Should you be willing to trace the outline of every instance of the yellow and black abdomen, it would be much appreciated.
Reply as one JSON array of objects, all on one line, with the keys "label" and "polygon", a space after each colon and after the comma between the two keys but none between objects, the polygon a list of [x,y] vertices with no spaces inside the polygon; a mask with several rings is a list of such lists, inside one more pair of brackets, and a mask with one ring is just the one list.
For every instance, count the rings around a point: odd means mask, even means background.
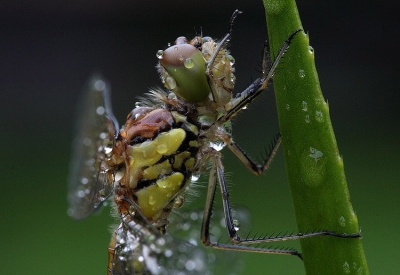
[{"label": "yellow and black abdomen", "polygon": [[175,111],[171,111],[166,109],[158,108],[141,114],[134,119],[129,117],[124,129],[121,131],[120,136],[130,143],[128,144],[125,151],[128,156],[126,163],[126,172],[123,181],[128,184],[133,193],[134,200],[141,209],[144,216],[153,221],[158,219],[165,209],[177,196],[189,182],[192,174],[193,168],[196,164],[196,155],[198,151],[198,127],[187,121],[187,117]]}]

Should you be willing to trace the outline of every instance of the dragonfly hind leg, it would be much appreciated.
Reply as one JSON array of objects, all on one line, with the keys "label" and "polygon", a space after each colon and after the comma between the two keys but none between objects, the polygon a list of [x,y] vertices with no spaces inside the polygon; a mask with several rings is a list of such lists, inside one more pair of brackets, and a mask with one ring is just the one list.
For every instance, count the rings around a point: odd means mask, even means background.
[{"label": "dragonfly hind leg", "polygon": [[[360,238],[360,232],[349,234],[340,234],[330,231],[324,230],[320,231],[283,235],[268,235],[252,238],[241,238],[235,228],[237,223],[233,218],[229,197],[229,193],[226,180],[224,173],[224,169],[220,153],[212,149],[210,153],[212,155],[213,163],[210,171],[208,188],[205,208],[202,225],[201,236],[202,242],[206,245],[218,249],[226,250],[245,251],[270,254],[295,255],[302,259],[301,253],[294,249],[280,249],[253,247],[247,245],[261,244],[280,241],[295,240],[317,236],[331,236],[343,238]],[[231,244],[221,244],[217,242],[212,242],[210,238],[210,226],[213,204],[214,203],[217,181],[219,184],[222,198],[226,227]]]}]

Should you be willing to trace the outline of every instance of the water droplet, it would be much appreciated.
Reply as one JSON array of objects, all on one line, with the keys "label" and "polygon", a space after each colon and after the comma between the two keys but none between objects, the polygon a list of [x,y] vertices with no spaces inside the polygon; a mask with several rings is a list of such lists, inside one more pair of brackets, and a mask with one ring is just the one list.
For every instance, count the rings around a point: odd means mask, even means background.
[{"label": "water droplet", "polygon": [[94,85],[94,86],[96,90],[100,91],[104,90],[106,85],[105,85],[104,81],[100,80],[97,80]]},{"label": "water droplet", "polygon": [[350,267],[348,263],[346,261],[343,265],[343,269],[346,274],[349,274],[351,270],[350,271]]},{"label": "water droplet", "polygon": [[185,59],[183,55],[179,55],[178,58],[178,60],[183,61]]},{"label": "water droplet", "polygon": [[185,265],[185,268],[189,271],[193,271],[195,269],[196,265],[194,261],[192,260],[188,260]]},{"label": "water droplet", "polygon": [[100,132],[99,138],[101,139],[105,139],[107,137],[107,133],[103,132],[101,134]]},{"label": "water droplet", "polygon": [[166,153],[168,150],[168,148],[166,144],[159,144],[156,149],[157,153],[162,154]]},{"label": "water droplet", "polygon": [[156,56],[158,59],[162,59],[163,57],[164,51],[162,50],[158,50],[156,54]]},{"label": "water droplet", "polygon": [[310,123],[310,116],[308,115],[305,116],[305,121],[306,123]]},{"label": "water droplet", "polygon": [[311,154],[309,154],[310,157],[315,159],[316,163],[324,154],[322,152],[312,147],[310,147],[310,150]]},{"label": "water droplet", "polygon": [[227,55],[227,57],[229,61],[231,66],[233,66],[235,64],[235,60],[233,56],[229,55]]},{"label": "water droplet", "polygon": [[290,105],[288,104],[286,104],[286,109],[289,110],[290,110]]},{"label": "water droplet", "polygon": [[199,177],[200,179],[200,174],[193,174],[191,177],[191,181],[194,182],[198,181]]},{"label": "water droplet", "polygon": [[210,142],[210,147],[211,147],[217,151],[221,151],[225,146],[225,143],[221,141],[217,141],[215,142]]},{"label": "water droplet", "polygon": [[322,111],[316,111],[315,113],[315,117],[316,121],[321,122],[325,121],[324,120],[324,119]]},{"label": "water droplet", "polygon": [[314,54],[314,50],[312,46],[308,46],[308,49],[311,54]]},{"label": "water droplet", "polygon": [[148,201],[148,202],[150,205],[154,205],[156,201],[154,197],[151,195],[150,194]]},{"label": "water droplet", "polygon": [[105,112],[105,108],[102,106],[100,106],[96,108],[96,114],[99,115],[103,115]]},{"label": "water droplet", "polygon": [[230,79],[229,79],[231,84],[235,84],[236,80],[236,76],[232,73],[230,75]]},{"label": "water droplet", "polygon": [[346,224],[346,221],[344,217],[342,215],[339,219],[339,223],[343,228]]},{"label": "water droplet", "polygon": [[299,76],[302,78],[306,77],[305,76],[305,71],[302,69],[300,69],[299,72]]},{"label": "water droplet", "polygon": [[308,106],[307,102],[303,101],[302,102],[302,109],[303,111],[307,111],[308,110]]},{"label": "water droplet", "polygon": [[241,230],[240,229],[240,222],[238,220],[234,219],[233,221],[234,229],[237,231]]},{"label": "water droplet", "polygon": [[165,81],[166,81],[165,84],[168,89],[172,89],[172,90],[176,88],[177,84],[176,86],[176,80],[175,82],[174,78],[170,77],[167,77]]},{"label": "water droplet", "polygon": [[184,62],[184,66],[189,69],[190,69],[191,67],[192,69],[195,64],[192,58],[186,58]]}]

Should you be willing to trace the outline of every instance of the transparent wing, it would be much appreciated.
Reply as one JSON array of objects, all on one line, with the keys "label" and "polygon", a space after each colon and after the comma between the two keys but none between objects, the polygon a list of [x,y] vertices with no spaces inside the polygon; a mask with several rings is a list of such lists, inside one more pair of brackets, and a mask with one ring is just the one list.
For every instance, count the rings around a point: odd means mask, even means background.
[{"label": "transparent wing", "polygon": [[[194,211],[183,213],[175,218],[167,229],[175,234],[179,234],[179,239],[169,234],[163,235],[154,234],[152,230],[147,229],[141,225],[137,224],[121,224],[115,232],[115,253],[111,265],[110,274],[117,275],[150,274],[240,274],[244,267],[244,262],[240,258],[241,253],[230,252],[212,249],[199,244],[202,215],[202,211]],[[226,235],[224,225],[219,222],[223,220],[223,211],[217,211],[214,216],[217,221],[211,230],[220,237]],[[242,217],[241,221],[245,223],[249,220],[247,211],[243,210],[238,210],[236,216]]]},{"label": "transparent wing", "polygon": [[77,122],[76,136],[73,142],[73,154],[70,167],[68,200],[69,204],[68,215],[76,219],[83,219],[93,210],[99,206],[112,192],[113,188],[112,171],[109,170],[105,161],[106,154],[111,150],[115,135],[119,127],[111,109],[109,88],[107,86],[106,82],[99,77],[93,77],[90,81],[89,86],[80,103],[79,110],[79,116]]}]

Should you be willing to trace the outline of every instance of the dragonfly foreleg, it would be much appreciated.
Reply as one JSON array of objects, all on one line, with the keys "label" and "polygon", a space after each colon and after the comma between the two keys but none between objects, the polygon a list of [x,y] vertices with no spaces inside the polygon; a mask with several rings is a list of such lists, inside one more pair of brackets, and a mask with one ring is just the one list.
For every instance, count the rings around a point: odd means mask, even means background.
[{"label": "dragonfly foreleg", "polygon": [[288,49],[290,44],[295,36],[302,30],[298,29],[290,35],[282,45],[278,52],[276,57],[269,68],[268,67],[269,52],[268,51],[268,44],[267,40],[264,44],[263,54],[262,69],[262,73],[261,77],[257,79],[249,86],[243,91],[237,94],[235,98],[232,99],[228,106],[227,114],[218,119],[217,123],[220,125],[228,121],[244,108],[257,97],[260,93],[266,89],[274,74],[283,56]]}]

